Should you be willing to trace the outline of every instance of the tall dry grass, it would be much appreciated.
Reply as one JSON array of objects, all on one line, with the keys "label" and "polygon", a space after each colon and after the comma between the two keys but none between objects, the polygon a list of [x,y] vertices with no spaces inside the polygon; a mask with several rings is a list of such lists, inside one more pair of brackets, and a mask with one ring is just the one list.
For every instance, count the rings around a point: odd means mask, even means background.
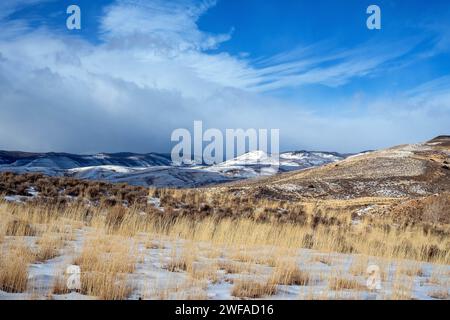
[{"label": "tall dry grass", "polygon": [[64,247],[65,243],[65,237],[59,233],[45,232],[36,242],[37,248],[35,251],[35,261],[42,262],[56,257],[60,254],[60,250]]},{"label": "tall dry grass", "polygon": [[270,296],[276,294],[277,290],[276,286],[273,282],[267,281],[249,280],[241,279],[234,282],[231,293],[234,296],[240,298],[261,298],[265,296]]},{"label": "tall dry grass", "polygon": [[280,284],[281,285],[297,285],[304,286],[310,284],[311,280],[311,275],[307,272],[300,269],[297,262],[294,260],[289,260],[291,261],[281,263],[276,266],[271,277],[270,282],[276,285]]},{"label": "tall dry grass", "polygon": [[372,222],[362,222],[356,229],[345,225],[316,225],[306,224],[262,222],[249,218],[218,218],[214,216],[208,216],[201,219],[193,219],[189,216],[174,217],[168,213],[143,212],[134,208],[87,208],[81,205],[68,206],[60,210],[53,207],[28,205],[2,204],[0,208],[1,224],[6,224],[11,230],[5,234],[24,235],[39,234],[39,226],[54,224],[72,225],[75,229],[81,225],[96,228],[110,234],[132,237],[142,232],[171,239],[183,239],[196,242],[206,242],[232,250],[240,246],[247,248],[267,246],[284,249],[309,248],[325,252],[334,252],[359,254],[396,259],[407,259],[445,264],[450,264],[450,238],[430,232],[424,232],[422,228],[413,226],[401,229],[383,227],[388,221],[379,224]]},{"label": "tall dry grass", "polygon": [[[208,200],[213,206],[220,206],[223,201],[235,201],[227,196],[217,199],[205,199],[197,193],[179,193],[163,190],[157,193],[163,204],[172,204],[164,212],[154,209],[144,210],[140,207],[106,206],[88,206],[79,203],[57,206],[38,204],[26,204],[0,203],[0,239],[30,236],[37,238],[35,251],[28,255],[24,249],[17,254],[3,245],[0,260],[0,288],[12,292],[23,292],[27,285],[27,266],[34,261],[44,261],[58,255],[66,242],[72,238],[74,230],[82,228],[90,231],[79,254],[73,262],[82,268],[82,293],[104,299],[124,299],[130,296],[134,289],[128,275],[134,272],[139,259],[137,245],[141,234],[151,235],[151,239],[164,239],[175,243],[182,238],[184,244],[181,249],[173,247],[169,260],[164,262],[165,269],[172,272],[186,272],[192,281],[214,283],[219,270],[228,274],[254,273],[259,264],[274,268],[268,281],[236,280],[231,291],[237,297],[255,298],[275,294],[279,285],[306,285],[311,283],[312,275],[298,267],[298,263],[291,259],[299,248],[314,249],[324,253],[320,261],[329,265],[334,264],[327,254],[336,252],[360,254],[361,260],[351,263],[350,272],[356,277],[364,274],[368,256],[382,257],[387,260],[408,259],[444,264],[450,264],[450,239],[444,235],[433,232],[426,232],[419,226],[392,226],[388,228],[389,220],[362,220],[358,226],[352,226],[348,214],[341,217],[335,213],[317,212],[316,207],[307,208],[301,212],[302,219],[298,222],[268,219],[262,217],[278,212],[277,204],[261,201],[262,211],[258,219],[251,215],[233,216],[204,214],[204,210],[214,210],[201,203]],[[336,277],[329,282],[329,288],[336,291],[349,290],[357,291],[362,288],[356,282],[344,277]],[[198,244],[209,243],[213,249],[209,253],[216,258],[217,263],[206,263],[199,261],[200,251]],[[391,298],[407,298],[412,291],[403,282],[397,282]],[[398,268],[399,276],[417,276],[421,271],[419,267]],[[146,238],[143,246],[163,249],[162,241],[155,242]],[[60,278],[55,285],[54,293],[65,292]],[[174,211],[177,200],[192,207]],[[179,214],[188,209],[198,213],[198,220],[194,214]],[[240,203],[237,207],[248,210],[247,205]],[[202,292],[198,291],[191,296],[203,296]],[[290,205],[282,204],[282,209],[288,210]],[[225,261],[221,257],[231,259]]]},{"label": "tall dry grass", "polygon": [[107,300],[120,300],[125,299],[132,293],[133,289],[132,285],[128,282],[128,274],[134,272],[138,256],[136,245],[131,239],[99,233],[88,237],[85,241],[81,254],[72,262],[81,267],[81,293]]},{"label": "tall dry grass", "polygon": [[30,248],[24,243],[18,243],[0,248],[0,290],[12,293],[19,293],[23,292],[27,289],[28,281],[28,266],[34,259],[34,255]]}]

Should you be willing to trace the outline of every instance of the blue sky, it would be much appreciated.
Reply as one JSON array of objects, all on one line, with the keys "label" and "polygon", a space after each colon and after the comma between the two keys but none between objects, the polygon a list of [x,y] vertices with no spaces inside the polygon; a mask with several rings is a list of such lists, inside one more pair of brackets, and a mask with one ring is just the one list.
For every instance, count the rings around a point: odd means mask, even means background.
[{"label": "blue sky", "polygon": [[[284,0],[222,0],[214,1],[110,0],[92,1],[12,0],[0,5],[0,149],[20,149],[30,151],[98,152],[103,151],[170,151],[170,131],[180,127],[191,128],[194,120],[203,120],[206,127],[229,128],[280,128],[282,149],[316,149],[352,152],[426,140],[438,134],[450,134],[450,5],[444,1]],[[80,5],[83,28],[79,31],[66,29],[66,7],[71,4]],[[371,3],[381,7],[382,30],[368,30],[366,9]]]}]

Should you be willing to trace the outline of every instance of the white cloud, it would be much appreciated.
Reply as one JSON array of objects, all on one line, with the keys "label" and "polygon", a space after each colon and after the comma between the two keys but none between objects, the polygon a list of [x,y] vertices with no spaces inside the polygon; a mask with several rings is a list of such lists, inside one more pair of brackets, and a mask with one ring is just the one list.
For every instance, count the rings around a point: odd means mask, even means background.
[{"label": "white cloud", "polygon": [[[365,76],[377,71],[386,63],[399,59],[417,44],[418,39],[408,39],[403,42],[385,45],[373,52],[368,43],[350,50],[330,51],[330,43],[325,42],[255,61],[225,53],[211,53],[207,51],[230,39],[231,34],[210,34],[198,28],[197,21],[214,3],[210,1],[194,4],[188,1],[137,1],[123,0],[107,7],[101,20],[102,42],[98,44],[41,27],[36,30],[27,29],[26,21],[0,21],[0,126],[0,148],[9,149],[85,152],[108,151],[169,151],[170,131],[179,127],[191,127],[194,120],[203,120],[206,126],[221,128],[281,128],[282,147],[286,149],[308,148],[349,151],[380,147],[418,137],[428,137],[447,128],[444,121],[449,119],[448,115],[436,120],[433,115],[417,107],[412,98],[384,98],[374,104],[373,110],[387,102],[390,107],[399,102],[405,107],[392,110],[388,118],[384,111],[368,115],[349,117],[332,115],[319,115],[313,111],[315,106],[297,106],[258,93],[306,84],[340,85],[355,77]],[[425,123],[435,125],[415,132],[409,130],[412,123],[419,127]],[[409,106],[414,106],[416,112],[405,113]]]},{"label": "white cloud", "polygon": [[229,40],[230,34],[213,35],[199,30],[196,23],[199,17],[211,7],[215,5],[215,1],[203,1],[197,4],[184,0],[167,1],[161,0],[150,1],[134,0],[120,0],[105,9],[105,15],[101,21],[101,30],[106,41],[113,47],[134,47],[151,48],[167,54],[175,54],[189,50],[203,50],[215,48],[222,42]]}]

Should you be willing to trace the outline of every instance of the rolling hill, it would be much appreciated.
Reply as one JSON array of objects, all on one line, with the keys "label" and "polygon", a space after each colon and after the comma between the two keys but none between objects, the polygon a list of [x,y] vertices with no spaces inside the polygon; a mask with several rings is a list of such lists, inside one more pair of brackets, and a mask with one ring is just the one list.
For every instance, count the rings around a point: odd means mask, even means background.
[{"label": "rolling hill", "polygon": [[249,180],[233,184],[232,189],[241,188],[247,192],[267,194],[269,196],[275,196],[280,195],[284,198],[302,199],[306,198],[323,199],[347,199],[367,197],[398,198],[410,198],[427,196],[443,192],[450,191],[450,136],[441,136],[424,143],[403,145],[381,150],[350,156],[340,161],[300,171],[295,171],[253,181]]}]

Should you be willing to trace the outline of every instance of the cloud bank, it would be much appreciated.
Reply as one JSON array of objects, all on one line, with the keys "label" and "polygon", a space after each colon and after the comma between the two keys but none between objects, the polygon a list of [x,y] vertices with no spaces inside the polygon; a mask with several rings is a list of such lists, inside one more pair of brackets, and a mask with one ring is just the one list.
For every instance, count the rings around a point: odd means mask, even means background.
[{"label": "cloud bank", "polygon": [[[368,77],[405,62],[405,56],[419,46],[423,38],[414,37],[393,43],[385,43],[375,49],[366,43],[353,48],[333,50],[328,42],[321,42],[270,57],[252,60],[216,50],[222,43],[231,40],[235,29],[223,34],[213,34],[199,29],[198,21],[216,2],[120,0],[105,7],[103,16],[99,17],[99,41],[91,41],[43,26],[32,28],[25,19],[9,18],[16,11],[41,1],[27,0],[0,4],[0,132],[0,149],[35,151],[61,151],[81,153],[131,151],[136,152],[171,151],[170,132],[179,127],[191,128],[194,120],[203,120],[205,126],[219,128],[281,128],[281,149],[318,149],[351,152],[386,146],[397,143],[412,142],[448,132],[450,120],[450,89],[448,77],[437,79],[403,93],[382,94],[375,98],[360,99],[356,103],[367,111],[362,113],[331,113],[317,112],[317,106],[300,104],[272,95],[274,91],[289,88],[301,90],[303,85],[319,85],[335,89],[357,78]],[[336,108],[347,111],[347,104]]]}]

